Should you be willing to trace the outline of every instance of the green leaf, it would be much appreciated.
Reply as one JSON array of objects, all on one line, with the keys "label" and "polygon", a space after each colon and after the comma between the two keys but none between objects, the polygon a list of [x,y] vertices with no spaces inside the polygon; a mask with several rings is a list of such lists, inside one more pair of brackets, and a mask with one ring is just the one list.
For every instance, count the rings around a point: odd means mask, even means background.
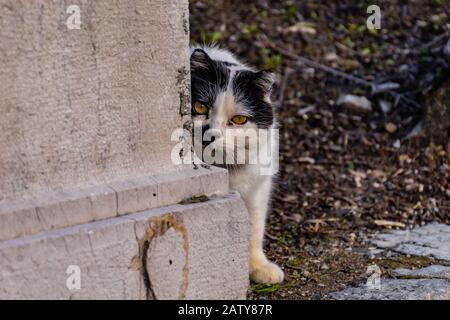
[{"label": "green leaf", "polygon": [[251,287],[252,292],[257,293],[272,293],[277,292],[280,288],[280,284],[252,284]]},{"label": "green leaf", "polygon": [[222,33],[218,31],[214,32],[211,35],[211,42],[215,42],[221,39],[222,37]]},{"label": "green leaf", "polygon": [[222,40],[222,33],[219,31],[208,33],[206,31],[202,30],[201,32],[200,30],[200,40],[204,43],[209,43],[219,41],[221,38]]},{"label": "green leaf", "polygon": [[286,5],[282,11],[283,15],[285,19],[289,19],[295,16],[297,9],[295,3],[290,3]]},{"label": "green leaf", "polygon": [[367,48],[363,48],[363,50],[361,52],[362,55],[366,56],[370,54],[371,52],[370,48],[366,47]]},{"label": "green leaf", "polygon": [[387,66],[391,66],[395,65],[395,61],[392,59],[387,59],[385,62]]},{"label": "green leaf", "polygon": [[366,25],[359,25],[356,30],[357,30],[357,32],[361,33],[365,32],[366,28],[367,29]]},{"label": "green leaf", "polygon": [[201,32],[200,30],[200,38],[203,43],[206,43],[207,41],[207,36],[206,31],[202,30]]},{"label": "green leaf", "polygon": [[282,62],[282,56],[279,54],[272,54],[270,49],[266,48],[262,48],[259,53],[263,62],[263,68],[269,70],[277,69],[281,64]]},{"label": "green leaf", "polygon": [[350,37],[346,37],[344,40],[344,44],[348,47],[350,48],[354,48],[355,47],[355,43],[353,41]]},{"label": "green leaf", "polygon": [[252,34],[258,31],[258,25],[256,23],[252,23],[252,24],[246,27],[242,30],[243,34],[248,35]]},{"label": "green leaf", "polygon": [[368,30],[370,34],[375,35],[379,34],[378,33],[378,29],[374,28],[369,28]]}]

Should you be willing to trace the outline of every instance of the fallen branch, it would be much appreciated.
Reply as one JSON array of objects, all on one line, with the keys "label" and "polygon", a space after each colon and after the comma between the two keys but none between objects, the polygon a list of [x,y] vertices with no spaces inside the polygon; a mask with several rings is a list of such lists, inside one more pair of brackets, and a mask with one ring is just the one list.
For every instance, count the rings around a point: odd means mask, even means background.
[{"label": "fallen branch", "polygon": [[422,106],[414,101],[406,97],[402,94],[391,90],[399,88],[398,84],[389,82],[381,84],[376,84],[372,82],[352,75],[325,65],[302,56],[300,56],[286,49],[272,43],[265,37],[267,39],[267,43],[270,48],[278,52],[284,56],[297,61],[299,64],[308,66],[312,68],[317,69],[322,71],[358,84],[366,87],[371,89],[371,96],[379,93],[384,92],[392,96],[395,100],[395,104],[396,106],[401,99],[406,103],[412,105],[418,109],[422,109]]},{"label": "fallen branch", "polygon": [[318,69],[327,73],[332,74],[338,77],[340,77],[370,88],[373,86],[373,83],[363,79],[354,76],[344,72],[324,65],[320,63],[298,55],[286,49],[280,47],[268,42],[269,47],[283,55],[315,69]]},{"label": "fallen branch", "polygon": [[378,226],[389,227],[398,227],[403,228],[407,226],[403,223],[394,221],[384,220],[374,220],[374,224]]},{"label": "fallen branch", "polygon": [[420,53],[425,49],[432,47],[441,41],[448,38],[449,37],[449,33],[450,32],[446,31],[432,39],[430,42],[426,43],[420,47],[420,48],[415,51],[416,53]]},{"label": "fallen branch", "polygon": [[275,236],[271,235],[267,232],[265,232],[265,236],[270,239],[274,241],[278,241],[278,238]]}]

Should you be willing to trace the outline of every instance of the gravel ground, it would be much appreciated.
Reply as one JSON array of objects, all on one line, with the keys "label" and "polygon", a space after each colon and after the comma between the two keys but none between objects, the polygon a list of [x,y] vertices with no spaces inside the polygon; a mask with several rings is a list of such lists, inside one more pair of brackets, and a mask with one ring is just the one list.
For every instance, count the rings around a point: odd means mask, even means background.
[{"label": "gravel ground", "polygon": [[[286,281],[281,285],[268,286],[253,284],[249,290],[249,299],[328,299],[327,294],[361,282],[366,278],[366,268],[373,262],[367,254],[367,239],[376,232],[388,229],[407,228],[435,221],[450,225],[450,150],[443,140],[450,132],[437,132],[438,139],[424,131],[416,137],[405,139],[425,116],[435,92],[448,89],[449,78],[448,57],[444,56],[443,48],[448,40],[449,1],[378,1],[382,11],[382,30],[370,31],[366,28],[367,4],[362,1],[341,1],[337,4],[326,1],[223,1],[190,1],[191,41],[199,43],[216,41],[256,67],[273,70],[280,76],[273,98],[277,101],[280,126],[280,167],[267,228],[266,249],[270,257],[282,266],[286,273]],[[366,97],[371,104],[370,111],[338,104],[338,98],[346,93]],[[399,89],[374,94],[370,84],[398,83]],[[319,62],[321,66],[312,69],[310,62],[299,63],[295,54]],[[377,260],[387,275],[393,258]],[[329,71],[324,72],[323,65],[345,72],[344,76]],[[411,264],[430,265],[428,261],[412,261]]]}]

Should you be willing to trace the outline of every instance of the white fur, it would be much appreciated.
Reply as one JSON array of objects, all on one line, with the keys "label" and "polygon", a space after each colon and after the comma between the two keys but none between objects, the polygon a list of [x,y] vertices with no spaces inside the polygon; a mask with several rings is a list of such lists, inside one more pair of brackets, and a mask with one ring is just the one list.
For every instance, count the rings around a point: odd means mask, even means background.
[{"label": "white fur", "polygon": [[249,214],[250,222],[250,242],[249,246],[250,264],[250,277],[252,281],[262,283],[279,283],[283,281],[284,277],[284,273],[278,266],[267,259],[263,251],[263,242],[265,226],[272,188],[272,176],[268,175],[261,175],[261,169],[260,165],[245,165],[244,167],[234,170],[229,170],[230,182],[230,188],[238,191],[245,203]]},{"label": "white fur", "polygon": [[238,65],[242,65],[234,56],[230,51],[216,47],[212,46],[202,46],[198,47],[190,47],[190,53],[192,54],[193,51],[198,48],[204,50],[212,60],[217,60],[232,63]]}]

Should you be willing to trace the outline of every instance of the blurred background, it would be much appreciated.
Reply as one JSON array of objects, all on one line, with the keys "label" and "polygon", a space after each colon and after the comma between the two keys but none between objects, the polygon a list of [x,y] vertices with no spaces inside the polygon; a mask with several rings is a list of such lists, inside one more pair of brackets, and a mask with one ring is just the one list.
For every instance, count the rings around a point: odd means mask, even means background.
[{"label": "blurred background", "polygon": [[[266,235],[266,248],[269,257],[281,265],[286,273],[286,281],[281,285],[251,285],[248,298],[293,299],[325,299],[327,292],[338,290],[366,278],[366,267],[374,262],[387,272],[397,263],[396,258],[371,259],[365,252],[367,238],[379,231],[416,226],[435,221],[450,225],[450,143],[449,69],[450,47],[450,3],[446,0],[422,1],[234,1],[194,1],[190,2],[191,42],[195,44],[215,43],[236,53],[238,57],[259,68],[273,70],[279,78],[272,98],[276,103],[280,126],[280,170],[275,187]],[[366,23],[370,15],[366,11],[370,4],[377,4],[381,10],[381,29],[368,29]],[[427,262],[413,260],[408,263],[418,266]]]}]

